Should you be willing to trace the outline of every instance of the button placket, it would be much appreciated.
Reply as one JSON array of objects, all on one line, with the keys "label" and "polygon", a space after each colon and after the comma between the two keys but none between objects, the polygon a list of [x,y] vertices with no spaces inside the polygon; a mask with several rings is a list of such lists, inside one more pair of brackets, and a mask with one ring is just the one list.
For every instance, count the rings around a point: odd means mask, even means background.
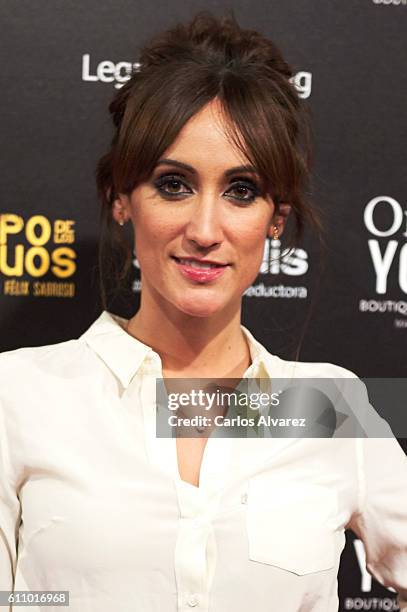
[{"label": "button placket", "polygon": [[156,378],[160,375],[157,364],[151,370],[147,368],[148,374],[144,369],[140,391],[140,402],[142,407],[146,448],[149,460],[153,464],[162,472],[163,470],[169,477],[174,478],[178,471],[175,440],[173,438],[157,437],[156,414]]},{"label": "button placket", "polygon": [[178,610],[184,612],[193,607],[205,612],[208,612],[208,594],[215,563],[213,531],[210,518],[210,512],[211,504],[207,494],[203,489],[193,486],[181,480],[177,480],[176,484],[180,513],[178,533],[175,551],[175,567],[178,595]]},{"label": "button placket", "polygon": [[[201,597],[207,589],[207,577],[208,573],[206,553],[209,535],[211,530],[210,525],[200,524],[194,519],[188,518],[181,518],[175,552],[175,566],[180,603],[187,601],[189,607],[192,600],[195,602],[193,606],[197,606]],[[201,606],[200,609],[206,609]]]},{"label": "button placket", "polygon": [[181,480],[178,471],[175,483],[177,490],[180,513],[179,528],[175,552],[175,567],[178,595],[178,612],[186,612],[193,607],[197,608],[200,612],[209,612],[209,595],[216,567],[217,547],[212,521],[218,509],[224,489],[225,483],[230,473],[233,440],[226,438],[214,438],[210,436],[207,442],[200,469],[200,487],[195,487]]}]

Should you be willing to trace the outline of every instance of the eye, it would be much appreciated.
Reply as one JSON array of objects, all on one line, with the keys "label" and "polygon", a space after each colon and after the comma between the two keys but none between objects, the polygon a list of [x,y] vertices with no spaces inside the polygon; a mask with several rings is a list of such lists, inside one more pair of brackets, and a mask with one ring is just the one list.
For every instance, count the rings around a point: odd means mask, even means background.
[{"label": "eye", "polygon": [[[186,184],[184,175],[168,173],[160,176],[153,182],[154,186],[161,196],[168,199],[178,199],[193,193],[192,189]],[[233,182],[225,195],[230,198],[240,203],[248,204],[254,201],[260,194],[260,189],[255,182],[245,178],[237,177]]]},{"label": "eye", "polygon": [[246,203],[250,203],[254,201],[258,197],[260,193],[260,189],[254,182],[247,180],[240,180],[235,182],[234,182],[226,194],[234,193],[235,195],[229,196],[234,199]]},{"label": "eye", "polygon": [[154,183],[155,188],[165,197],[175,197],[185,195],[192,193],[192,192],[189,188],[184,182],[179,175],[170,174],[166,174],[159,177]]}]

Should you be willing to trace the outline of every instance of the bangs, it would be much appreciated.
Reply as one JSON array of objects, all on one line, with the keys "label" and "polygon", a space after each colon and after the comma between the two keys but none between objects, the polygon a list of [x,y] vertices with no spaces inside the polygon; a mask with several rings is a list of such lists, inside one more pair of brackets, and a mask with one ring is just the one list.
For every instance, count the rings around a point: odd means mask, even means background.
[{"label": "bangs", "polygon": [[140,87],[138,95],[133,93],[133,99],[127,104],[120,130],[113,160],[113,173],[114,191],[128,194],[140,183],[148,179],[160,157],[174,142],[182,129],[191,118],[213,100],[218,99],[222,108],[221,119],[222,128],[234,147],[240,152],[257,171],[267,192],[276,204],[280,201],[292,201],[302,186],[302,179],[307,173],[308,160],[301,153],[297,137],[300,132],[298,124],[292,120],[293,114],[298,118],[299,106],[298,96],[293,85],[282,97],[280,88],[269,79],[227,71],[222,74],[204,69],[195,68],[193,79],[191,79],[191,66],[184,63],[155,70],[154,79],[150,74],[145,84],[139,81]]},{"label": "bangs", "polygon": [[264,182],[265,188],[275,203],[282,201],[292,201],[295,193],[301,188],[302,179],[305,175],[308,161],[299,148],[297,126],[289,119],[293,112],[293,107],[298,106],[297,94],[293,87],[292,96],[278,100],[279,90],[271,88],[269,80],[266,84],[260,79],[247,81],[239,75],[231,73],[225,77],[220,97],[225,119],[223,127],[234,144],[245,156],[256,169]]},{"label": "bangs", "polygon": [[[133,104],[127,106],[120,132],[113,162],[113,176],[116,192],[129,193],[140,183],[148,179],[161,156],[172,144],[188,121],[217,95],[216,83],[209,84],[197,70],[191,83],[191,66],[178,65],[175,79],[168,78],[172,71],[170,66],[166,66],[162,74],[157,70],[152,79],[151,75],[145,84],[141,83],[139,95],[134,96]],[[186,74],[184,79],[183,70]]]}]

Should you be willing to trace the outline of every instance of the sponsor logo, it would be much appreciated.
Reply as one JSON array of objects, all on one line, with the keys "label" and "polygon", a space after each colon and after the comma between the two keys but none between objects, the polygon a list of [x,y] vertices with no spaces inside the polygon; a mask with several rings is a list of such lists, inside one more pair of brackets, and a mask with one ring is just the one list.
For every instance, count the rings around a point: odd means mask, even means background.
[{"label": "sponsor logo", "polygon": [[294,84],[296,88],[300,98],[309,98],[311,94],[312,84],[312,73],[304,71],[300,71],[294,75],[290,80]]},{"label": "sponsor logo", "polygon": [[[364,210],[364,224],[369,233],[374,237],[368,240],[368,247],[376,277],[375,290],[377,294],[385,294],[387,290],[388,275],[392,268],[398,267],[398,284],[402,292],[407,293],[407,211],[403,209],[399,202],[390,196],[378,196],[369,201]],[[391,217],[391,223],[386,227],[379,227],[374,217],[375,212],[385,213]],[[383,238],[389,239],[383,242]]]},{"label": "sponsor logo", "polygon": [[372,611],[376,610],[385,611],[401,611],[397,603],[396,599],[375,597],[367,598],[356,597],[352,598],[349,597],[344,600],[344,610],[355,610],[362,611],[367,610]]},{"label": "sponsor logo", "polygon": [[[75,282],[64,282],[75,274],[76,268],[76,251],[73,247],[75,240],[74,219],[57,219],[53,221],[43,215],[34,215],[25,220],[17,214],[8,213],[0,215],[0,273],[3,278],[3,295],[12,296],[57,297],[75,297]],[[39,279],[45,276],[49,277],[46,282],[37,280],[33,281],[29,279]]]},{"label": "sponsor logo", "polygon": [[284,298],[306,298],[308,294],[307,292],[307,288],[302,286],[287,286],[282,284],[276,285],[265,285],[262,283],[250,286],[243,294],[248,297],[261,297]]},{"label": "sponsor logo", "polygon": [[[287,249],[281,250],[281,242],[278,240],[273,240],[268,238],[265,242],[263,256],[263,260],[260,267],[259,275],[275,275],[282,274],[290,277],[304,276],[308,271],[309,266],[308,261],[308,254],[303,248]],[[244,293],[245,297],[280,298],[284,298],[288,299],[297,298],[304,299],[308,296],[307,288],[303,286],[288,286],[282,283],[275,285],[270,285],[260,282],[249,287]]]},{"label": "sponsor logo", "polygon": [[374,5],[375,4],[390,5],[402,5],[407,6],[407,0],[373,0]]},{"label": "sponsor logo", "polygon": [[282,273],[291,276],[300,276],[305,274],[308,270],[308,254],[303,248],[296,248],[291,250],[287,249],[281,251],[281,242],[278,240],[274,240],[267,238],[264,247],[263,260],[259,272],[261,274],[277,274]]},{"label": "sponsor logo", "polygon": [[[385,296],[390,285],[393,289],[395,285],[405,294],[407,294],[407,213],[396,199],[389,196],[378,196],[369,201],[364,210],[364,223],[367,230],[372,237],[368,240],[368,247],[375,276],[374,292],[380,296]],[[407,300],[379,299],[375,295],[359,299],[359,311],[365,313],[394,313],[398,315],[407,316]],[[393,325],[397,328],[407,328],[407,320],[396,318]],[[389,281],[391,274],[391,284]]]},{"label": "sponsor logo", "polygon": [[403,315],[407,315],[407,301],[380,300],[373,300],[375,299],[367,300],[361,299],[359,303],[359,307],[360,311],[365,312],[395,312]]},{"label": "sponsor logo", "polygon": [[[134,72],[139,72],[141,65],[139,62],[120,61],[116,63],[110,60],[92,61],[89,53],[82,55],[82,81],[89,82],[93,82],[114,83],[114,87],[117,89],[121,88],[125,82],[129,80]],[[293,76],[290,80],[295,86],[300,98],[307,98],[311,95],[312,81],[312,75],[310,72],[300,71]]]},{"label": "sponsor logo", "polygon": [[120,61],[116,63],[109,60],[103,60],[91,67],[91,61],[90,54],[84,54],[82,57],[82,80],[88,82],[93,82],[114,83],[114,87],[118,89],[122,87],[127,80],[132,76],[133,72],[137,72],[140,68],[140,63],[136,62],[132,63],[127,61]]}]

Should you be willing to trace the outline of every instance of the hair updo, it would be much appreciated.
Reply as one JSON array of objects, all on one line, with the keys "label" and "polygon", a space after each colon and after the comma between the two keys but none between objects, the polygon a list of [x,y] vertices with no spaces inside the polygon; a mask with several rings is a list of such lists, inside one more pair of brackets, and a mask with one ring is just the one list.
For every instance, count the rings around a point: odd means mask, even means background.
[{"label": "hair updo", "polygon": [[319,240],[323,243],[320,213],[307,197],[310,178],[311,154],[309,112],[290,80],[293,71],[275,44],[257,31],[241,28],[233,16],[218,18],[206,11],[196,15],[190,22],[177,25],[154,37],[141,51],[139,68],[116,94],[109,106],[115,130],[110,149],[98,162],[96,173],[98,195],[101,202],[101,233],[99,247],[99,276],[103,308],[108,309],[107,297],[110,289],[113,293],[126,288],[132,268],[133,250],[132,237],[113,220],[112,205],[117,193],[130,194],[138,184],[148,179],[161,155],[173,142],[187,121],[215,97],[220,101],[226,118],[225,129],[231,141],[257,170],[276,206],[283,202],[291,204],[290,221],[284,234],[284,249],[297,246],[307,226],[315,229]]}]

